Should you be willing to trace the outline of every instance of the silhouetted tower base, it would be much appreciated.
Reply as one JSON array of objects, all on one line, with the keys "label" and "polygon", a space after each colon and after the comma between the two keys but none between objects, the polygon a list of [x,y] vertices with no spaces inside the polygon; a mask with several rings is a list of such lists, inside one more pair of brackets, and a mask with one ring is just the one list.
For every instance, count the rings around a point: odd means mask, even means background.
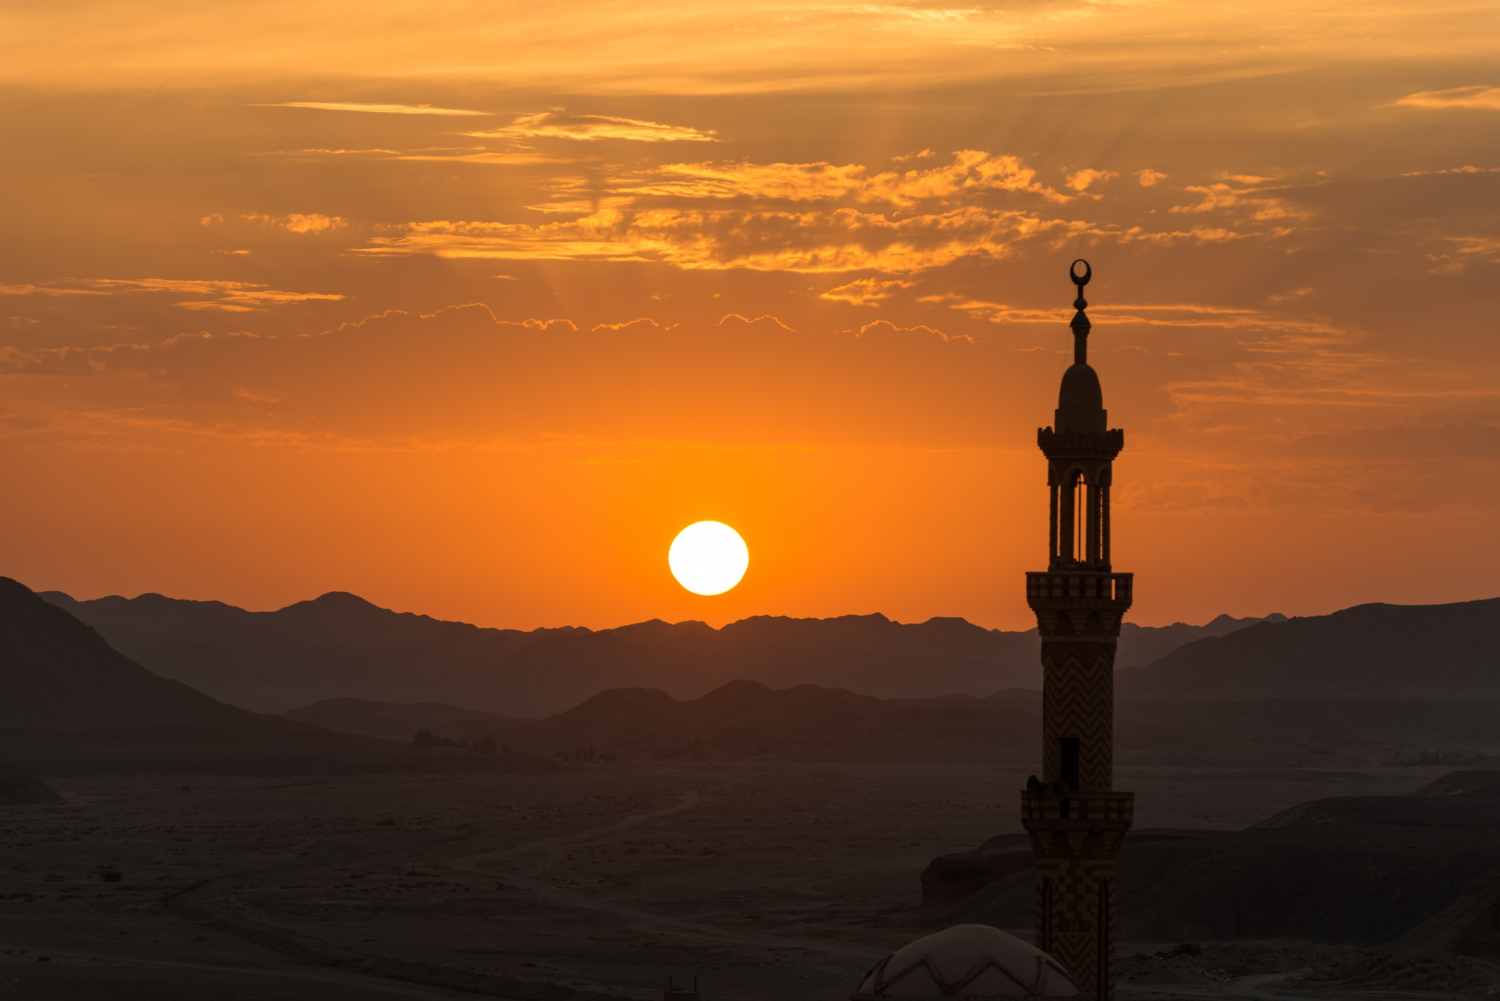
[{"label": "silhouetted tower base", "polygon": [[[1115,995],[1115,890],[1118,852],[1133,815],[1133,793],[1112,790],[1114,656],[1122,618],[1131,603],[1132,574],[1111,573],[1109,494],[1113,460],[1123,447],[1123,431],[1108,428],[1099,380],[1087,361],[1088,320],[1082,291],[1092,274],[1086,262],[1074,262],[1071,273],[1078,290],[1072,327],[1075,338],[1075,363],[1064,374],[1054,426],[1038,430],[1038,443],[1048,460],[1051,503],[1049,570],[1027,574],[1027,600],[1038,619],[1044,671],[1043,774],[1022,793],[1022,819],[1032,843],[1037,868],[1036,945],[1066,965],[1098,1001],[1112,1001]],[[1076,263],[1086,263],[1084,276],[1077,276]]]}]

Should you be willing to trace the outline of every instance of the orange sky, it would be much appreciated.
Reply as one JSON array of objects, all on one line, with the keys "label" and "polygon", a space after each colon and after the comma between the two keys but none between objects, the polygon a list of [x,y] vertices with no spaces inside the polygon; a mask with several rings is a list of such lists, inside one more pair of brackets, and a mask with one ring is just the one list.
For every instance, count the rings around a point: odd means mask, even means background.
[{"label": "orange sky", "polygon": [[[1046,470],[1034,443],[1069,357],[1067,262],[1092,260],[1093,359],[1127,446],[1116,469],[1116,565],[1138,573],[1135,621],[1153,624],[1231,614],[1318,613],[1364,601],[1439,602],[1500,594],[1500,343],[1500,9],[1493,4],[1020,0],[972,3],[276,2],[52,2],[0,10],[0,464],[0,573],[83,597],[149,591],[268,608],[340,588],[400,609],[513,627],[880,611],[905,621],[950,614],[1009,629],[1030,626],[1020,574],[1045,562]],[[670,580],[665,551],[678,528],[704,518],[735,525],[752,549],[750,573],[730,594],[698,598]]]}]

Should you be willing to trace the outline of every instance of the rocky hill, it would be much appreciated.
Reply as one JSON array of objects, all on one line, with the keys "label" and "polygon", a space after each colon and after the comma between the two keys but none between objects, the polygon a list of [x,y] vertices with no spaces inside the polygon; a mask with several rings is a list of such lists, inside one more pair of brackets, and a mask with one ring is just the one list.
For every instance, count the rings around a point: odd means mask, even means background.
[{"label": "rocky hill", "polygon": [[0,727],[36,727],[60,729],[162,725],[241,730],[295,730],[294,724],[226,705],[180,682],[160,677],[115,650],[95,630],[14,580],[0,577]]}]

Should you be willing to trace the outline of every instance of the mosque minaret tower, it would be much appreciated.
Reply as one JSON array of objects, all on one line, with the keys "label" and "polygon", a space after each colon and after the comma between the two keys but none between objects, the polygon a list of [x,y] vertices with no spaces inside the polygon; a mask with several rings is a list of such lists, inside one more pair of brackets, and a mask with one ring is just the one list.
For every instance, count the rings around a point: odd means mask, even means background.
[{"label": "mosque minaret tower", "polygon": [[1092,276],[1089,264],[1075,260],[1069,272],[1077,288],[1072,325],[1075,360],[1063,375],[1054,426],[1038,430],[1038,443],[1047,460],[1051,500],[1049,565],[1047,571],[1027,573],[1027,599],[1039,622],[1044,680],[1042,779],[1030,781],[1022,797],[1022,820],[1031,840],[1036,862],[1036,944],[1071,969],[1094,1001],[1111,1001],[1115,996],[1115,895],[1117,857],[1133,813],[1133,794],[1113,789],[1113,668],[1122,618],[1131,604],[1132,574],[1111,571],[1110,498],[1113,460],[1123,448],[1123,431],[1108,428],[1099,378],[1087,360],[1088,320],[1083,290]]}]

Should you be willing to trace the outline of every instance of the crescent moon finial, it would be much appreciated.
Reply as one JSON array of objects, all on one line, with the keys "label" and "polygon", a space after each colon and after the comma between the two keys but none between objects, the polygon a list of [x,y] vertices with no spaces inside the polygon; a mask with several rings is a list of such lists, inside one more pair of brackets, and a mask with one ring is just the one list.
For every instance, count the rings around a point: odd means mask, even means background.
[{"label": "crescent moon finial", "polygon": [[[1077,288],[1077,296],[1073,305],[1076,310],[1084,310],[1088,304],[1083,294],[1083,289],[1090,282],[1092,275],[1091,267],[1085,259],[1076,259],[1070,266],[1070,277]],[[1076,270],[1079,263],[1084,264],[1084,272],[1081,277]]]}]

